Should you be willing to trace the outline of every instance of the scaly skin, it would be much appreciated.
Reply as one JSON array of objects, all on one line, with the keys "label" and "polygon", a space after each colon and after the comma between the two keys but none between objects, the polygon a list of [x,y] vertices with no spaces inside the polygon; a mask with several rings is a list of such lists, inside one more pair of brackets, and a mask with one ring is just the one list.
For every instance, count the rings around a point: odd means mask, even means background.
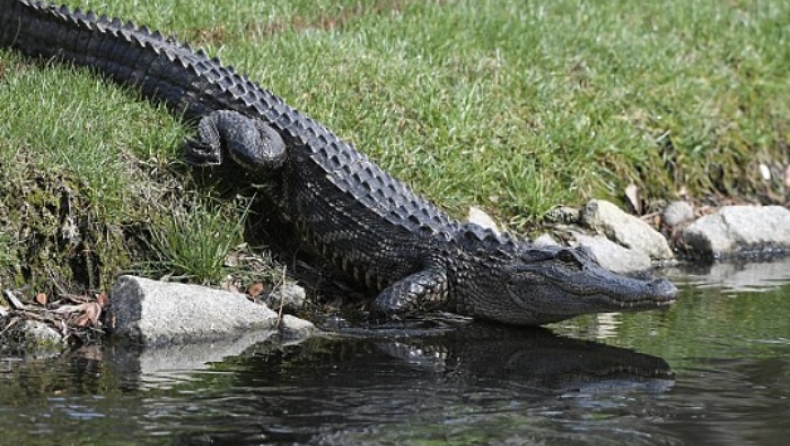
[{"label": "scaly skin", "polygon": [[441,309],[478,318],[522,325],[539,325],[587,313],[652,309],[672,303],[677,293],[675,286],[665,279],[639,280],[617,275],[604,269],[582,249],[540,248],[508,235],[499,236],[473,224],[459,223],[386,173],[348,143],[341,140],[328,129],[285,104],[281,99],[208,56],[143,27],[62,7],[23,0],[0,0],[0,45],[14,48],[26,54],[91,67],[119,83],[137,88],[148,98],[165,104],[188,123],[197,124],[199,140],[186,142],[186,160],[203,166],[233,161],[254,180],[269,182],[280,213],[293,223],[304,240],[356,281],[357,285],[379,293],[370,308],[373,318],[396,318],[433,309]]}]

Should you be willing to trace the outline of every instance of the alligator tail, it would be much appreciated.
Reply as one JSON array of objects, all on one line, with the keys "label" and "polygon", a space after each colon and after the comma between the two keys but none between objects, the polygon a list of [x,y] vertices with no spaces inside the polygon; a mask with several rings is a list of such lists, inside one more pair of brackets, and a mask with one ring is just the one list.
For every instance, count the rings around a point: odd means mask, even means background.
[{"label": "alligator tail", "polygon": [[93,68],[120,84],[136,88],[146,97],[156,102],[163,102],[176,114],[190,120],[199,118],[214,110],[228,109],[275,119],[286,112],[280,99],[235,72],[232,67],[223,67],[217,58],[210,58],[202,51],[193,51],[189,46],[133,23],[68,8],[29,0],[0,0],[0,46],[11,47],[31,56],[62,61]]}]

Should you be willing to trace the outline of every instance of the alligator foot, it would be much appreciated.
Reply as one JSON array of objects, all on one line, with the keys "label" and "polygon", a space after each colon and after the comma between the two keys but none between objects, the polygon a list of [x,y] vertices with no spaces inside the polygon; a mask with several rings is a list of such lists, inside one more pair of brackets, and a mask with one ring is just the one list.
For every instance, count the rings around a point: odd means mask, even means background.
[{"label": "alligator foot", "polygon": [[447,299],[447,277],[443,271],[435,269],[428,269],[416,273],[396,282],[383,290],[371,304],[369,316],[370,322],[378,323],[402,320],[407,314],[423,314],[427,310],[440,307]]},{"label": "alligator foot", "polygon": [[231,110],[223,110],[210,113],[201,119],[198,125],[198,139],[188,139],[185,143],[186,161],[191,165],[204,167],[222,165],[223,158],[227,156],[244,168],[251,171],[275,171],[282,165],[286,157],[285,145],[280,135],[263,121],[259,119],[253,119]]}]

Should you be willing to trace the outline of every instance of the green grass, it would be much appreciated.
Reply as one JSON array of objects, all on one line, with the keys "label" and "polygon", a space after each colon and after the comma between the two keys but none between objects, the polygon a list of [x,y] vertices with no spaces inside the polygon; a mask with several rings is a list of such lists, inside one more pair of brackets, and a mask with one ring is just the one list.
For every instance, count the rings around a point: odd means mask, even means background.
[{"label": "green grass", "polygon": [[[206,2],[197,0],[142,2],[125,0],[112,3],[85,1],[78,5],[151,26],[206,48],[368,153],[386,169],[458,217],[471,205],[481,206],[517,230],[538,219],[555,204],[578,205],[593,197],[620,201],[625,186],[634,182],[650,203],[686,195],[699,200],[714,194],[786,201],[788,193],[780,175],[767,182],[760,179],[757,166],[764,163],[777,175],[790,163],[790,3],[780,0],[668,0],[655,2],[575,0],[498,0],[494,1],[342,0],[274,2]],[[0,66],[0,160],[8,166],[23,154],[39,166],[68,170],[85,182],[101,217],[118,222],[136,213],[128,188],[130,157],[175,162],[186,130],[164,112],[80,70],[47,67],[1,51]]]},{"label": "green grass", "polygon": [[[56,66],[39,69],[13,54],[2,53],[2,62],[6,67],[0,85],[0,155],[1,165],[12,166],[24,159],[38,169],[63,170],[70,172],[87,185],[84,191],[101,210],[100,216],[114,222],[133,212],[130,189],[135,189],[135,183],[130,166],[137,160],[148,160],[154,158],[177,160],[178,146],[186,134],[185,129],[164,111],[152,106],[92,75],[88,71]],[[14,173],[23,174],[16,169],[10,169]]]},{"label": "green grass", "polygon": [[146,264],[148,272],[159,275],[168,274],[199,283],[216,283],[230,271],[225,265],[226,259],[233,249],[243,242],[244,223],[249,209],[242,210],[236,222],[229,224],[234,213],[229,213],[226,206],[196,202],[185,212],[177,212],[165,217],[153,230],[150,242],[150,246],[154,259]]},{"label": "green grass", "polygon": [[12,266],[15,259],[11,254],[13,247],[14,240],[11,235],[4,231],[0,231],[0,268],[6,268]]}]

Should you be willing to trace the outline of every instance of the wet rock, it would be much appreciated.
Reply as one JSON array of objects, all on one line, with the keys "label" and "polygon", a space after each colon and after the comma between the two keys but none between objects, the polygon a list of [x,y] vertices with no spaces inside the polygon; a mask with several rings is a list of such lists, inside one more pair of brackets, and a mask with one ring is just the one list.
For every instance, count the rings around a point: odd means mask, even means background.
[{"label": "wet rock", "polygon": [[670,260],[675,257],[664,237],[642,220],[626,213],[613,204],[603,200],[592,200],[581,210],[581,220],[583,224],[592,229],[599,231],[611,239],[629,249],[642,252],[650,258],[657,260]]},{"label": "wet rock", "polygon": [[714,213],[700,218],[685,229],[682,234],[683,247],[692,257],[706,259],[720,259],[730,257],[755,257],[773,255],[778,253],[790,251],[790,211],[780,206],[726,206]]},{"label": "wet rock", "polygon": [[315,333],[316,327],[311,322],[289,315],[284,315],[280,323],[280,327],[281,339],[285,341],[300,341],[309,337]]},{"label": "wet rock", "polygon": [[651,260],[644,252],[626,248],[602,236],[591,236],[575,233],[573,235],[575,241],[574,246],[583,247],[589,250],[603,267],[611,271],[622,274],[634,273],[647,271],[652,268]]},{"label": "wet rock", "polygon": [[68,345],[66,338],[59,331],[43,321],[29,319],[10,322],[0,319],[0,356],[9,354],[31,358],[49,357],[60,354]]},{"label": "wet rock", "polygon": [[278,314],[265,306],[250,302],[245,295],[193,285],[163,282],[132,276],[121,276],[111,290],[111,310],[115,317],[115,334],[148,345],[155,345],[175,342],[180,343],[228,337],[239,332],[253,329],[272,330],[277,326]]},{"label": "wet rock", "polygon": [[491,217],[481,209],[473,206],[474,207],[470,207],[467,218],[470,223],[476,224],[486,229],[490,229],[499,235],[500,231],[498,226],[492,217]]},{"label": "wet rock", "polygon": [[266,304],[271,308],[277,310],[282,306],[286,311],[296,311],[303,308],[306,298],[306,292],[304,288],[293,283],[286,282],[273,290],[274,291],[263,299]]},{"label": "wet rock", "polygon": [[20,331],[24,338],[24,342],[26,350],[37,350],[55,348],[60,349],[66,345],[65,339],[61,333],[44,322],[33,320],[26,320],[21,322]]},{"label": "wet rock", "polygon": [[662,222],[669,227],[674,227],[680,224],[694,219],[694,209],[692,205],[685,201],[676,201],[669,204],[662,213]]}]

